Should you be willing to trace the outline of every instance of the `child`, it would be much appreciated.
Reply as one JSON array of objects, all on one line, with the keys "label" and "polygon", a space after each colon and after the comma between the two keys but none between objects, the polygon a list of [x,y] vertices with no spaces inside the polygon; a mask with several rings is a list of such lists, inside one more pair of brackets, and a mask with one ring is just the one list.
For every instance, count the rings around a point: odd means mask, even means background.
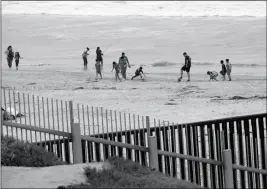
[{"label": "child", "polygon": [[142,68],[143,67],[141,67],[137,69],[135,73],[135,77],[134,75],[131,79],[132,81],[133,79],[134,78],[138,76],[140,76],[142,79],[142,73],[144,75]]},{"label": "child", "polygon": [[19,52],[15,52],[15,60],[16,66],[16,70],[18,70],[19,60],[19,59],[23,57],[20,57],[20,56]]},{"label": "child", "polygon": [[219,74],[215,71],[209,71],[208,70],[207,75],[210,75],[210,80],[208,81],[214,80],[219,81],[216,79],[218,75]]},{"label": "child", "polygon": [[226,67],[223,60],[220,61],[220,62],[222,66],[222,70],[220,72],[221,76],[222,74],[223,80],[224,81],[225,81],[226,69]]},{"label": "child", "polygon": [[226,59],[226,70],[228,77],[229,81],[231,81],[231,74],[232,66],[230,62],[229,63],[229,59]]},{"label": "child", "polygon": [[101,62],[96,59],[95,67],[96,69],[96,80],[98,80],[98,74],[99,74],[101,79],[102,79],[101,66]]},{"label": "child", "polygon": [[84,62],[84,70],[88,69],[87,68],[88,60],[87,62],[87,58],[88,54],[89,56],[88,51],[91,49],[87,47],[85,51],[82,53],[82,57]]},{"label": "child", "polygon": [[115,68],[115,77],[117,82],[117,78],[118,79],[121,81],[120,77],[119,76],[120,68],[119,64],[118,64],[114,61],[113,60],[113,64],[112,73]]}]

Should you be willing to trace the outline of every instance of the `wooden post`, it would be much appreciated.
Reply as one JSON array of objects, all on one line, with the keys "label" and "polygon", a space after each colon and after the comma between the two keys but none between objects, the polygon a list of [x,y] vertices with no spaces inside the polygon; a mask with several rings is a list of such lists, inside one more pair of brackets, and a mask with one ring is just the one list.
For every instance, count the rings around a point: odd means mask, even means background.
[{"label": "wooden post", "polygon": [[73,104],[72,101],[69,101],[69,106],[70,118],[70,122],[71,128],[74,122],[73,108]]},{"label": "wooden post", "polygon": [[225,188],[234,188],[233,173],[232,159],[232,155],[231,150],[227,149],[229,150],[224,150],[223,153],[223,164],[224,176],[225,184]]},{"label": "wooden post", "polygon": [[147,131],[147,135],[148,137],[151,136],[150,127],[150,121],[149,116],[146,116],[146,123]]},{"label": "wooden post", "polygon": [[73,158],[73,163],[76,164],[81,163],[83,162],[82,155],[82,150],[81,137],[80,124],[78,123],[73,123],[72,125],[71,123],[71,128],[72,142]]},{"label": "wooden post", "polygon": [[154,136],[149,136],[148,139],[149,155],[149,166],[150,168],[155,170],[157,171],[159,170],[158,161],[158,155],[157,142],[157,138]]}]

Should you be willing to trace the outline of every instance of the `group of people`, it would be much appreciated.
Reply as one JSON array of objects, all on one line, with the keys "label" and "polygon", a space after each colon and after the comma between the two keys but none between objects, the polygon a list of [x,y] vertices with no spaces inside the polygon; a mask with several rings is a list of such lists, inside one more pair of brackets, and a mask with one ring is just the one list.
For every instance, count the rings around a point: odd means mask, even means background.
[{"label": "group of people", "polygon": [[18,51],[14,53],[12,46],[8,46],[7,50],[5,52],[6,56],[9,69],[13,68],[12,67],[13,58],[14,60],[15,58],[16,68],[18,71],[19,61],[22,57],[20,55]]},{"label": "group of people", "polygon": [[[131,68],[128,58],[123,51],[119,59],[118,63],[114,61],[113,60],[111,73],[114,69],[115,71],[115,77],[116,81],[121,79],[119,75],[121,72],[122,78],[126,80],[126,76],[127,68]],[[14,53],[12,46],[8,46],[7,50],[5,52],[7,60],[8,65],[11,70],[12,66],[13,59],[15,59],[16,67],[17,71],[19,64],[19,60],[22,59],[19,52],[18,51]],[[100,75],[101,80],[102,78],[103,64],[103,55],[104,55],[100,47],[97,47],[96,52],[95,66],[96,70],[96,80],[98,80],[98,75]],[[190,81],[190,79],[191,57],[185,52],[184,51],[183,55],[185,58],[185,63],[183,67],[181,68],[180,77],[178,78],[178,82],[182,81],[183,76],[183,72],[186,71],[188,79],[187,81]],[[226,65],[225,65],[223,60],[220,61],[221,65],[222,65],[222,69],[220,72],[221,75],[223,80],[226,80],[226,75],[228,76],[228,80],[231,81],[231,76],[232,66],[228,59],[226,59]],[[89,54],[90,48],[87,47],[82,54],[82,56],[84,63],[84,69],[87,69],[87,66],[88,62],[87,57]],[[137,77],[140,76],[140,77],[145,76],[144,72],[142,67],[140,67],[135,71],[135,75],[130,79],[132,80]],[[207,75],[211,76],[209,81],[214,80],[218,81],[217,80],[218,74],[216,71],[207,71]]]},{"label": "group of people", "polygon": [[[128,58],[123,51],[119,59],[118,63],[114,61],[113,61],[112,65],[112,69],[111,71],[112,73],[114,69],[115,71],[115,77],[116,81],[119,80],[121,81],[121,79],[119,75],[121,72],[122,78],[126,80],[126,74],[128,66],[130,69],[131,67]],[[98,48],[97,46],[96,53],[96,57],[95,61],[96,61],[95,65],[96,73],[96,80],[98,80],[98,74],[102,80],[103,62],[103,53],[99,46]],[[87,47],[83,53],[82,56],[84,63],[84,69],[87,69],[87,65],[88,63],[87,56],[89,55],[88,51],[89,53],[90,48]],[[143,68],[141,67],[139,67],[136,71],[134,76],[130,79],[133,80],[135,77],[140,76],[142,79],[142,75],[146,76],[145,75],[143,72]]]},{"label": "group of people", "polygon": [[[220,73],[222,76],[223,81],[227,80],[226,79],[226,77],[225,77],[227,73],[228,79],[230,81],[232,80],[231,77],[232,66],[230,62],[229,63],[229,59],[226,59],[226,65],[225,65],[223,60],[220,61],[220,62],[222,66],[222,71],[221,69]],[[208,81],[215,80],[217,81],[218,73],[216,71],[208,71],[207,74],[208,75],[210,76],[210,80]]]}]

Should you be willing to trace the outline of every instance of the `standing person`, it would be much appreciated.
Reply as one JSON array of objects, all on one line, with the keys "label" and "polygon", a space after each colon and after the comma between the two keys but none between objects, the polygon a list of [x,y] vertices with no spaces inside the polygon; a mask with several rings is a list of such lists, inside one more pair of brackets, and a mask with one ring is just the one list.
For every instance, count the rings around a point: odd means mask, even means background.
[{"label": "standing person", "polygon": [[186,54],[188,53],[184,52],[183,55],[185,58],[185,64],[181,69],[181,75],[179,79],[178,77],[178,81],[179,83],[182,79],[183,75],[183,71],[186,71],[187,72],[188,80],[187,80],[189,83],[190,79],[190,75],[191,61],[191,57]]},{"label": "standing person", "polygon": [[127,64],[130,69],[131,67],[128,60],[127,55],[126,57],[124,52],[122,52],[122,55],[119,59],[119,63],[121,71],[121,73],[124,79],[126,80],[126,76]]},{"label": "standing person", "polygon": [[221,76],[222,74],[223,80],[224,81],[225,81],[226,69],[226,67],[223,60],[220,61],[220,62],[222,66],[222,70],[220,72]]},{"label": "standing person", "polygon": [[101,79],[102,79],[101,66],[101,62],[96,59],[95,67],[96,69],[96,79],[94,80],[98,80],[98,76],[99,74]]},{"label": "standing person", "polygon": [[88,54],[89,56],[88,52],[90,49],[89,50],[88,46],[82,54],[82,56],[84,63],[84,69],[87,69],[87,63],[88,65],[87,56]]},{"label": "standing person", "polygon": [[15,60],[16,66],[16,70],[18,70],[19,61],[22,57],[20,55],[18,51],[16,52],[15,53]]},{"label": "standing person", "polygon": [[132,81],[135,77],[140,76],[142,79],[142,73],[144,75],[142,67],[140,67],[136,70],[135,74],[136,75],[132,77],[131,79]]},{"label": "standing person", "polygon": [[13,51],[12,46],[8,46],[7,51],[6,49],[5,53],[7,57],[5,58],[7,58],[7,62],[9,67],[9,69],[11,69],[14,56],[14,52]]},{"label": "standing person", "polygon": [[97,61],[100,61],[101,65],[101,69],[103,69],[103,56],[102,58],[103,54],[102,51],[99,46],[98,48],[97,46],[96,53],[96,57]]},{"label": "standing person", "polygon": [[228,77],[229,81],[231,81],[231,74],[232,66],[230,62],[229,63],[229,59],[226,59],[226,70]]},{"label": "standing person", "polygon": [[119,64],[118,64],[114,61],[113,60],[113,64],[112,73],[115,68],[115,78],[117,82],[117,78],[118,79],[121,81],[120,77],[119,76],[120,68]]}]

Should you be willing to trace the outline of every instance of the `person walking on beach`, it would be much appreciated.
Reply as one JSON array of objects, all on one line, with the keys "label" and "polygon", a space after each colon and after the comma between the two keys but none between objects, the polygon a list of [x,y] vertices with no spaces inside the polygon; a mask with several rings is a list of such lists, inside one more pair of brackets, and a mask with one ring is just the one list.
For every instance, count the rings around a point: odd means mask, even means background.
[{"label": "person walking on beach", "polygon": [[226,69],[226,67],[223,60],[220,61],[220,62],[222,66],[222,70],[220,72],[221,76],[222,74],[223,80],[224,81],[225,81]]},{"label": "person walking on beach", "polygon": [[14,52],[13,51],[12,46],[8,46],[7,50],[5,52],[6,56],[9,69],[11,69],[14,56]]},{"label": "person walking on beach", "polygon": [[131,67],[128,60],[127,55],[126,57],[124,52],[122,52],[122,55],[119,59],[119,64],[122,76],[126,81],[126,77],[127,65],[130,69]]},{"label": "person walking on beach", "polygon": [[232,66],[230,62],[229,63],[229,59],[226,59],[226,70],[228,77],[229,81],[231,81],[231,74]]},{"label": "person walking on beach", "polygon": [[115,68],[115,78],[117,82],[118,78],[121,82],[121,78],[119,76],[120,68],[119,64],[118,64],[114,61],[113,60],[113,64],[112,73]]},{"label": "person walking on beach", "polygon": [[183,55],[185,58],[185,64],[181,69],[181,75],[179,79],[178,77],[178,81],[179,83],[182,79],[183,75],[183,71],[186,71],[187,72],[188,80],[187,80],[189,83],[190,79],[190,75],[191,61],[191,57],[189,55],[188,56],[186,52],[184,52]]},{"label": "person walking on beach", "polygon": [[87,47],[83,53],[82,56],[84,63],[84,69],[87,69],[87,63],[88,65],[87,56],[88,54],[89,56],[88,52],[90,49]]},{"label": "person walking on beach", "polygon": [[214,80],[218,81],[216,78],[218,77],[218,73],[215,71],[208,71],[207,74],[208,75],[210,76],[210,80],[208,81]]},{"label": "person walking on beach", "polygon": [[15,60],[16,66],[16,70],[18,70],[19,61],[22,57],[20,55],[18,51],[16,52],[15,53]]},{"label": "person walking on beach", "polygon": [[100,61],[101,65],[101,69],[103,69],[103,56],[102,58],[103,54],[100,48],[101,47],[97,47],[96,52],[96,57],[97,61]]},{"label": "person walking on beach", "polygon": [[101,63],[100,60],[99,62],[97,58],[96,61],[95,65],[96,71],[96,76],[95,80],[98,80],[98,76],[99,74],[102,81],[101,65]]},{"label": "person walking on beach", "polygon": [[142,67],[140,67],[136,70],[135,74],[136,75],[131,78],[132,81],[135,77],[140,76],[142,79],[142,74],[145,76],[143,72],[143,71]]}]

